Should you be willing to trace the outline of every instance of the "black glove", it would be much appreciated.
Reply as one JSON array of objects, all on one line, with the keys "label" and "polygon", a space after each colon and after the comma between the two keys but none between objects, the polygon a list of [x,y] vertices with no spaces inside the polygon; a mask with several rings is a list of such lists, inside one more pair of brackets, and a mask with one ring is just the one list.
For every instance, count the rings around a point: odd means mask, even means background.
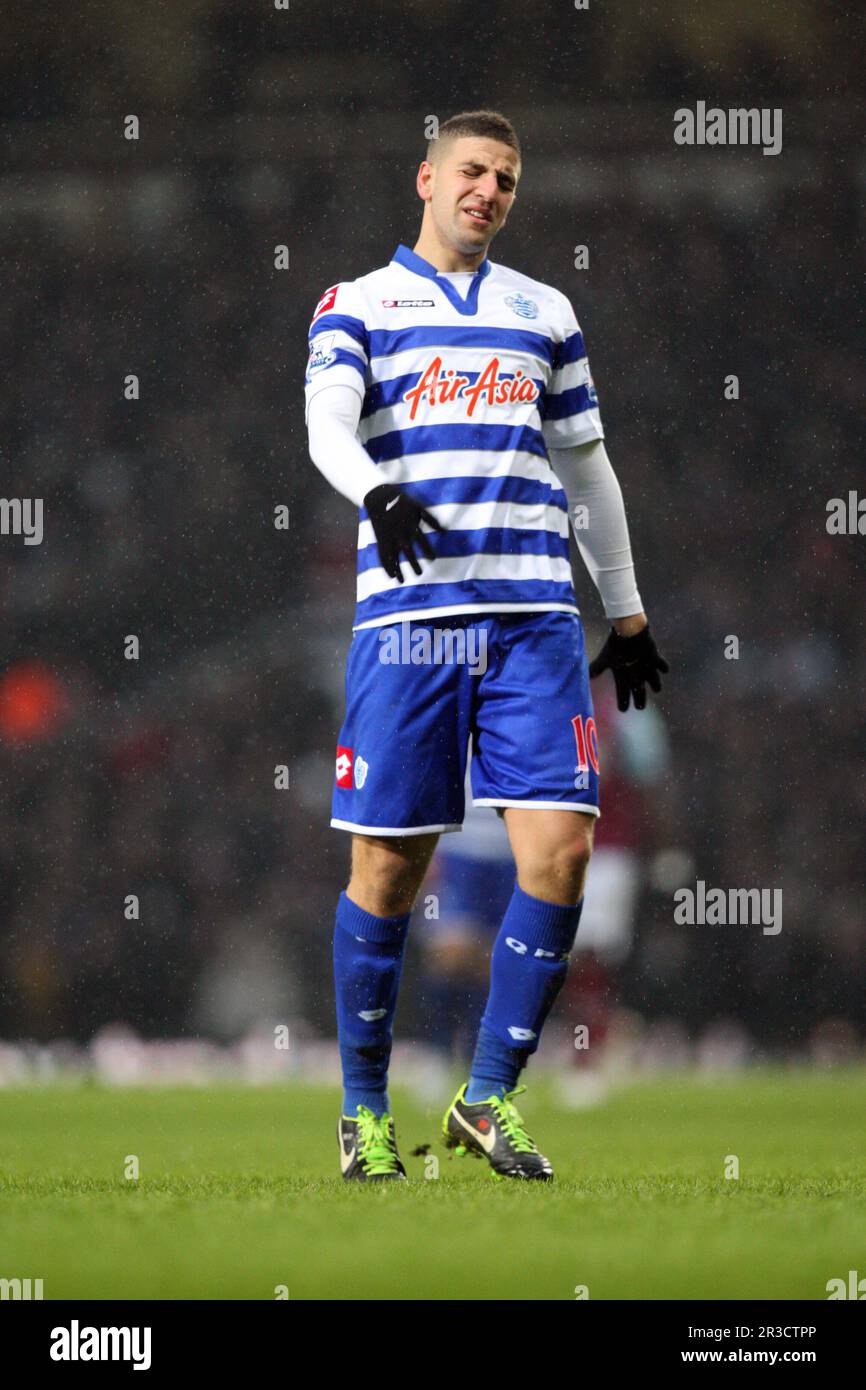
[{"label": "black glove", "polygon": [[669,666],[659,653],[648,626],[633,636],[623,637],[612,629],[601,651],[588,668],[592,680],[608,668],[613,672],[616,688],[618,709],[623,712],[628,709],[630,696],[634,699],[635,708],[641,710],[646,706],[646,682],[656,694],[662,689],[659,673],[668,673]]},{"label": "black glove", "polygon": [[438,532],[445,530],[430,512],[420,505],[409,495],[393,484],[381,484],[370,490],[363,499],[374,530],[381,563],[387,574],[403,583],[401,556],[406,558],[417,575],[421,574],[421,567],[414,549],[415,544],[428,559],[435,559],[434,552],[426,535],[421,529],[422,519]]}]

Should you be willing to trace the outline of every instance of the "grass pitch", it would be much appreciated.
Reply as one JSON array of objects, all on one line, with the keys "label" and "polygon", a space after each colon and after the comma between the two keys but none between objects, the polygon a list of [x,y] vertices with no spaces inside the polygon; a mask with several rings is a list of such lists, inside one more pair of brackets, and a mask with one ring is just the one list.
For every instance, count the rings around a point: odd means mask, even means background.
[{"label": "grass pitch", "polygon": [[[764,1071],[717,1079],[678,1078],[631,1085],[588,1111],[563,1111],[540,1084],[519,1099],[526,1123],[558,1171],[555,1185],[494,1183],[480,1161],[449,1158],[438,1142],[441,1108],[424,1108],[394,1089],[398,1136],[412,1182],[400,1185],[345,1185],[337,1176],[336,1094],[299,1088],[118,1090],[89,1085],[0,1091],[0,1278],[43,1278],[45,1298],[273,1299],[280,1285],[295,1299],[574,1299],[576,1286],[586,1285],[591,1299],[825,1299],[828,1279],[866,1270],[866,1070],[847,1069],[828,1072]],[[439,1159],[439,1177],[425,1179],[425,1160],[408,1152],[424,1142]],[[138,1182],[123,1177],[130,1154],[140,1161]],[[740,1178],[724,1179],[729,1155],[739,1158]]]}]

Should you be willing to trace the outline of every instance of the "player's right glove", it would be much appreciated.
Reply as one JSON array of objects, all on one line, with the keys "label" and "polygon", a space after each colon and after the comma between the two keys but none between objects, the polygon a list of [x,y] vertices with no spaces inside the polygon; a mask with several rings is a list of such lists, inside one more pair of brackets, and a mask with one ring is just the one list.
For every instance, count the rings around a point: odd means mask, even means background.
[{"label": "player's right glove", "polygon": [[387,574],[402,583],[401,558],[405,558],[418,576],[422,571],[415,549],[415,545],[431,561],[435,556],[427,536],[421,529],[421,521],[425,522],[436,531],[441,532],[445,529],[431,513],[395,484],[380,484],[369,491],[363,499],[374,531],[381,563]]},{"label": "player's right glove", "polygon": [[634,699],[635,708],[639,710],[646,707],[646,683],[657,693],[662,689],[659,673],[668,673],[669,666],[659,653],[647,624],[640,632],[628,637],[621,636],[612,628],[607,640],[598,655],[588,668],[591,680],[608,668],[613,672],[619,711],[628,710],[630,697]]}]

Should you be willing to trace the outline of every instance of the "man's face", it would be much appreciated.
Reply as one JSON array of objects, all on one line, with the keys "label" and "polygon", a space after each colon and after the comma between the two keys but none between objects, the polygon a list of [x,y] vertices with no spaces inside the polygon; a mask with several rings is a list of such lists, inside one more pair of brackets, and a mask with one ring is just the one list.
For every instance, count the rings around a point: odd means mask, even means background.
[{"label": "man's face", "polygon": [[514,200],[520,165],[516,152],[506,145],[485,137],[465,136],[446,142],[437,163],[422,162],[418,177],[418,193],[428,205],[438,234],[444,244],[468,257],[483,252],[504,224]]}]

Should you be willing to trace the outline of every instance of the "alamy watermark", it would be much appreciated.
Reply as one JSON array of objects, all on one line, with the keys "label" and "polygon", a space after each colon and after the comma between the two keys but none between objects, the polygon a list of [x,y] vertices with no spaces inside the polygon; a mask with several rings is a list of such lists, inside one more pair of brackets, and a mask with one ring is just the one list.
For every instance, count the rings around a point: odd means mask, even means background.
[{"label": "alamy watermark", "polygon": [[450,628],[435,628],[425,624],[412,631],[410,620],[405,620],[396,627],[382,628],[379,633],[379,659],[381,664],[408,665],[466,665],[471,675],[481,675],[487,670],[487,629],[473,626]]},{"label": "alamy watermark", "polygon": [[827,517],[826,522],[826,530],[828,534],[866,535],[866,497],[861,498],[854,489],[848,491],[847,498],[831,498],[826,504]]},{"label": "alamy watermark", "polygon": [[776,935],[782,930],[782,889],[707,888],[704,880],[698,880],[694,889],[680,888],[674,894],[674,921],[680,925],[762,925],[764,935]]},{"label": "alamy watermark", "polygon": [[825,1286],[828,1297],[828,1301],[849,1299],[859,1301],[866,1301],[866,1278],[861,1278],[856,1269],[849,1269],[847,1279],[837,1277],[829,1279]]},{"label": "alamy watermark", "polygon": [[43,498],[0,498],[0,535],[8,535],[23,536],[25,545],[37,545],[42,543],[44,533],[43,526]]},{"label": "alamy watermark", "polygon": [[760,145],[765,156],[779,155],[782,148],[782,108],[733,108],[726,110],[707,106],[706,102],[698,100],[694,111],[689,108],[678,108],[674,114],[674,142],[679,145]]},{"label": "alamy watermark", "polygon": [[26,1301],[43,1299],[43,1278],[9,1278],[1,1277],[0,1282],[0,1301]]},{"label": "alamy watermark", "polygon": [[60,1325],[52,1329],[49,1356],[54,1361],[120,1361],[131,1362],[134,1371],[150,1369],[151,1363],[152,1328],[146,1327],[81,1325],[77,1319],[73,1319],[68,1327]]}]

